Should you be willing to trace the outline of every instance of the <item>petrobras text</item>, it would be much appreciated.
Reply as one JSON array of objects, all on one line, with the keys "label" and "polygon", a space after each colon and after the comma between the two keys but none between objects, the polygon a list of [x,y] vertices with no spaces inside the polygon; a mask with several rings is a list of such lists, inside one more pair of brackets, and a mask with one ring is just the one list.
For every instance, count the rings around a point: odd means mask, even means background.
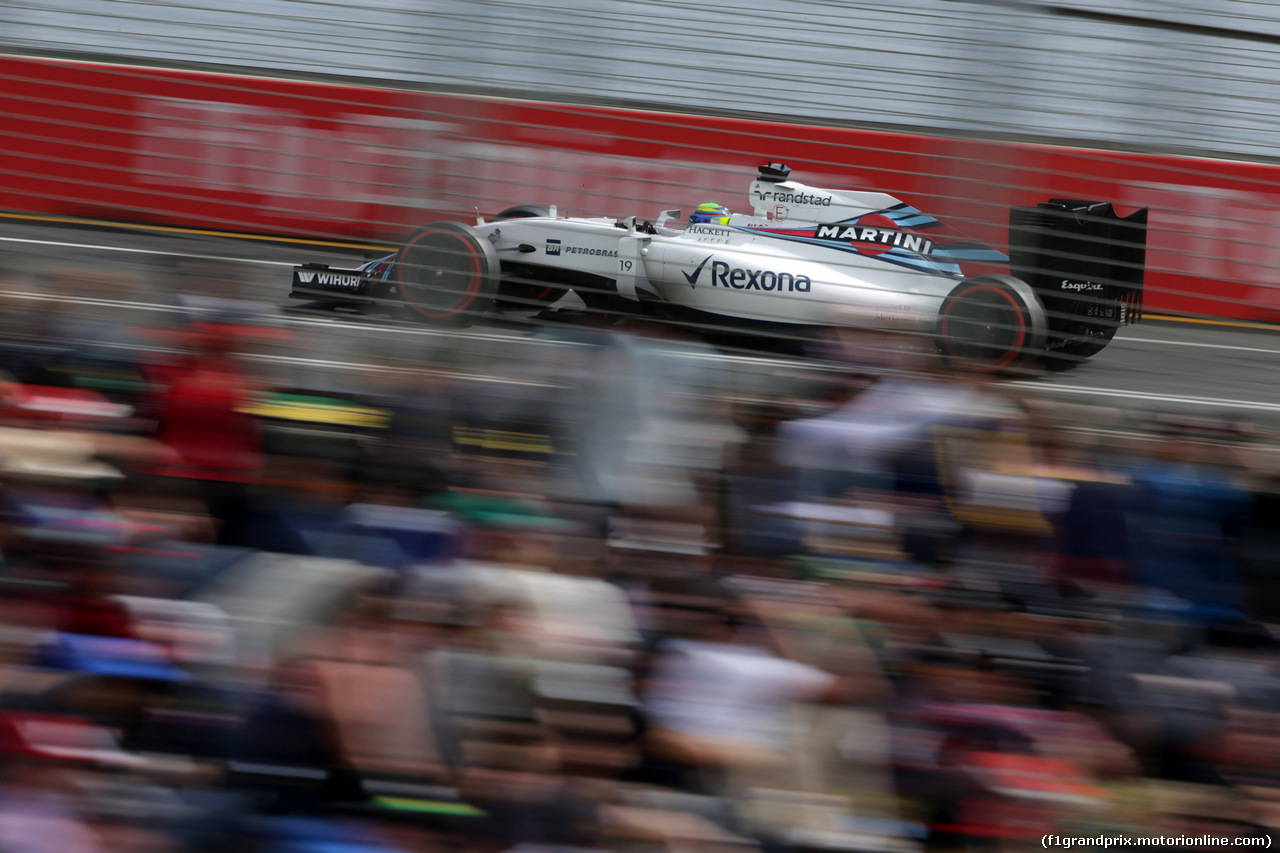
[{"label": "petrobras text", "polygon": [[571,246],[564,246],[562,250],[564,254],[579,254],[593,256],[616,257],[617,253],[616,250],[611,250],[596,248],[590,248]]}]

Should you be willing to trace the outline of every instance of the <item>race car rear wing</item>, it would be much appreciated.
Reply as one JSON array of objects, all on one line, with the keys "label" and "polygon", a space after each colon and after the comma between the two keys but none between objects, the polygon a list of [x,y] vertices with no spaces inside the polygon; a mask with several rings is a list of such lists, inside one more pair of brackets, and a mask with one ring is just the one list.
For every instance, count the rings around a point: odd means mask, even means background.
[{"label": "race car rear wing", "polygon": [[1034,207],[1013,207],[1010,212],[1010,265],[1012,274],[1028,283],[1042,298],[1050,314],[1050,327],[1055,326],[1055,317],[1094,318],[1123,325],[1141,320],[1148,212],[1146,208],[1121,218],[1110,203],[1059,199],[1051,199]]}]

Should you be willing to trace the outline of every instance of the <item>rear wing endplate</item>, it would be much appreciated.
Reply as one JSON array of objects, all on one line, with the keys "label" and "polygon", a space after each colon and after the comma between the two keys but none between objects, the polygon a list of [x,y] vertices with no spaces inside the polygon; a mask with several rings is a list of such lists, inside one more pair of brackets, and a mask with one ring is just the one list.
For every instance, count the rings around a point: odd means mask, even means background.
[{"label": "rear wing endplate", "polygon": [[1051,199],[1034,207],[1013,207],[1010,212],[1009,255],[1012,274],[1026,282],[1049,303],[1066,299],[1082,302],[1119,302],[1122,307],[1120,323],[1132,323],[1141,319],[1143,296],[1148,212],[1145,207],[1125,217],[1118,216],[1111,203],[1060,199]]}]

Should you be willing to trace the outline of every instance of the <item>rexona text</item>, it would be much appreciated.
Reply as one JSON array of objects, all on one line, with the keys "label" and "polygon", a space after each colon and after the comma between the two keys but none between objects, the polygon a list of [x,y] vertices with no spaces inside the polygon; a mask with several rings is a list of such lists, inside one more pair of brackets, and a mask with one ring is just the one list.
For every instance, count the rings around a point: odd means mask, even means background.
[{"label": "rexona text", "polygon": [[[734,267],[724,261],[715,261],[710,264],[709,275],[711,286],[745,290],[755,290],[773,292],[793,292],[808,293],[811,289],[812,282],[809,276],[766,270],[759,270]],[[710,256],[691,273],[683,273],[690,284],[696,286],[700,275]]]}]

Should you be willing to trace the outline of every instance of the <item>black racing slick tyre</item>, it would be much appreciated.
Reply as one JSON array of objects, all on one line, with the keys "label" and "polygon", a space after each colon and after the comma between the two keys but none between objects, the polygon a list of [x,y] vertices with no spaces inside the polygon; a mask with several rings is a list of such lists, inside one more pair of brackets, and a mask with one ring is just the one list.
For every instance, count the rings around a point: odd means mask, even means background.
[{"label": "black racing slick tyre", "polygon": [[423,227],[411,236],[399,253],[392,276],[410,317],[436,325],[466,325],[488,311],[497,295],[500,275],[500,264],[491,243],[467,225],[454,222],[440,222]]},{"label": "black racing slick tyre", "polygon": [[1012,370],[1039,358],[1044,352],[1047,324],[1044,306],[1031,287],[1021,280],[1010,275],[984,275],[964,280],[947,295],[939,314],[937,328],[939,345],[949,364],[966,369],[992,373]]},{"label": "black racing slick tyre", "polygon": [[[504,268],[500,290],[501,310],[523,310],[544,307],[563,297],[567,289],[554,281],[547,280],[543,269],[521,265],[517,263],[510,263]],[[517,219],[551,217],[551,212],[548,207],[528,204],[508,208],[491,217],[490,222],[499,222]]]},{"label": "black racing slick tyre", "polygon": [[[1054,326],[1044,359],[1045,368],[1052,371],[1067,370],[1082,364],[1103,350],[1114,337],[1119,328],[1119,322],[1076,320],[1073,316],[1063,321],[1050,314]],[[1084,313],[1084,306],[1076,305],[1074,314]]]},{"label": "black racing slick tyre", "polygon": [[1043,365],[1046,370],[1052,372],[1061,372],[1073,369],[1087,362],[1104,348],[1114,335],[1114,331],[1103,332],[1101,337],[1093,337],[1087,340],[1067,339],[1051,342],[1043,358]]},{"label": "black racing slick tyre", "polygon": [[547,217],[551,216],[549,207],[534,205],[519,205],[504,210],[492,217],[489,221],[494,222],[523,218],[536,218]]}]

